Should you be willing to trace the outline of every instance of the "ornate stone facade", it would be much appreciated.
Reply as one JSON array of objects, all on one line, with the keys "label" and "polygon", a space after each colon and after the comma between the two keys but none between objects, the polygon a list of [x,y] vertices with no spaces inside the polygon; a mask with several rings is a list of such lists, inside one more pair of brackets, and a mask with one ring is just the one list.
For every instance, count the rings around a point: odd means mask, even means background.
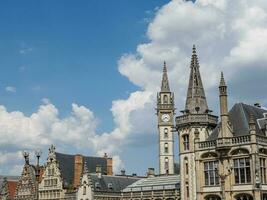
[{"label": "ornate stone facade", "polygon": [[193,47],[193,53],[190,66],[191,68],[186,104],[185,108],[182,115],[176,117],[176,126],[179,137],[181,184],[181,200],[263,200],[267,199],[267,176],[266,172],[267,160],[267,111],[257,105],[249,105],[242,103],[235,104],[230,111],[228,111],[227,94],[227,87],[222,73],[219,87],[220,113],[220,122],[217,124],[217,117],[212,115],[208,107],[200,74],[198,61],[195,47]]},{"label": "ornate stone facade", "polygon": [[59,199],[63,199],[65,194],[65,190],[63,188],[63,181],[57,160],[56,159],[55,148],[53,145],[49,148],[49,152],[46,164],[44,166],[44,171],[42,175],[41,181],[39,185],[39,198],[40,200],[45,199],[52,199],[56,200]]},{"label": "ornate stone facade", "polygon": [[24,153],[25,163],[23,169],[22,174],[18,182],[16,190],[15,200],[35,200],[37,197],[37,190],[36,171],[36,167],[32,165],[30,165],[29,160],[29,153],[25,152]]}]

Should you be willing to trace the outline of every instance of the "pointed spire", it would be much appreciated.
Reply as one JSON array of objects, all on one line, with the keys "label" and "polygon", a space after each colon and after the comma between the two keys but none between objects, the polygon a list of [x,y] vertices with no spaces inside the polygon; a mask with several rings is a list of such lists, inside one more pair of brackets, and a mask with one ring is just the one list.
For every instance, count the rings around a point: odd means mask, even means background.
[{"label": "pointed spire", "polygon": [[222,71],[221,73],[220,86],[220,87],[225,86],[226,86],[223,73]]},{"label": "pointed spire", "polygon": [[200,73],[199,68],[198,58],[196,53],[196,49],[195,45],[193,45],[191,61],[190,70],[189,84],[188,87],[186,103],[185,107],[185,111],[191,113],[205,113],[209,112],[209,111],[205,95],[205,93],[202,82]]},{"label": "pointed spire", "polygon": [[170,92],[169,84],[168,80],[167,69],[166,62],[164,61],[163,71],[162,82],[161,88],[161,92]]}]

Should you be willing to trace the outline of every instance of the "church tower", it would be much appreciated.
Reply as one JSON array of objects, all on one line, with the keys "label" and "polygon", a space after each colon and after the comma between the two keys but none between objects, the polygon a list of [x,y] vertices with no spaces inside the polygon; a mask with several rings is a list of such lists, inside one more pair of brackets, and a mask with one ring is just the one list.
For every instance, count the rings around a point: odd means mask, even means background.
[{"label": "church tower", "polygon": [[208,107],[204,89],[202,82],[199,68],[199,64],[195,46],[193,46],[193,49],[190,67],[190,72],[188,88],[186,100],[185,109],[181,111],[182,115],[176,117],[176,128],[178,132],[179,140],[180,167],[181,187],[181,199],[188,200],[197,200],[197,187],[196,183],[198,178],[196,173],[197,167],[196,155],[195,146],[195,142],[200,141],[205,141],[216,126],[218,117],[210,114],[212,111]]},{"label": "church tower", "polygon": [[161,90],[157,95],[157,112],[158,120],[159,142],[159,174],[162,175],[174,174],[174,149],[173,151],[174,145],[173,131],[174,123],[174,94],[170,91],[168,79],[166,63],[164,61],[163,74],[162,79]]}]

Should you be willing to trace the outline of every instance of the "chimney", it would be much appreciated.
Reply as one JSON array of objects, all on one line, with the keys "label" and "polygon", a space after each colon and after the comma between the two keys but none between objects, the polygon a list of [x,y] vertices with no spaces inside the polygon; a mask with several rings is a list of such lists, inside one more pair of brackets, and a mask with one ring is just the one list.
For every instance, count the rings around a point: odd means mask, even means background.
[{"label": "chimney", "polygon": [[107,153],[105,153],[104,156],[105,160],[106,158],[107,164],[107,175],[113,175],[113,161],[111,157],[108,157]]},{"label": "chimney", "polygon": [[154,168],[148,168],[147,177],[155,177],[155,172]]},{"label": "chimney", "polygon": [[102,172],[101,165],[97,165],[96,168],[96,173],[99,179],[100,178],[102,177]]},{"label": "chimney", "polygon": [[121,171],[121,175],[124,176],[126,175],[126,173],[125,169],[122,169]]},{"label": "chimney", "polygon": [[75,155],[74,158],[74,180],[73,185],[76,189],[80,184],[80,178],[82,174],[83,168],[83,156],[81,155]]},{"label": "chimney", "polygon": [[254,103],[254,106],[260,108],[261,108],[261,107],[260,103]]}]

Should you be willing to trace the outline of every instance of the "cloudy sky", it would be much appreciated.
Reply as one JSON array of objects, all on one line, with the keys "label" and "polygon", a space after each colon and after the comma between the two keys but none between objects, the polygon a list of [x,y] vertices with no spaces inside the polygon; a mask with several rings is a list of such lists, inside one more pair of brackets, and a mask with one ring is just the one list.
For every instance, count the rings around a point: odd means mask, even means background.
[{"label": "cloudy sky", "polygon": [[[201,68],[200,68],[210,108],[218,115],[218,86],[220,71],[224,71],[229,90],[229,100],[230,108],[236,101],[251,104],[258,102],[267,107],[267,0],[244,0],[240,1],[220,0],[198,0],[194,3],[180,0],[164,0],[128,1],[122,0],[106,1],[102,0],[82,1],[53,1],[37,2],[33,0],[28,2],[14,1],[0,2],[0,166],[0,174],[20,174],[23,162],[21,154],[22,149],[32,152],[39,147],[43,152],[43,161],[47,156],[47,149],[52,144],[56,144],[57,152],[101,156],[106,152],[114,158],[115,171],[125,168],[127,172],[144,175],[148,167],[158,168],[157,125],[155,110],[156,93],[160,86],[163,60],[167,61],[171,90],[175,92],[175,101],[178,115],[184,106],[192,45],[196,44]],[[177,140],[176,142],[176,160],[178,160]],[[33,152],[31,162],[35,163]]]}]

